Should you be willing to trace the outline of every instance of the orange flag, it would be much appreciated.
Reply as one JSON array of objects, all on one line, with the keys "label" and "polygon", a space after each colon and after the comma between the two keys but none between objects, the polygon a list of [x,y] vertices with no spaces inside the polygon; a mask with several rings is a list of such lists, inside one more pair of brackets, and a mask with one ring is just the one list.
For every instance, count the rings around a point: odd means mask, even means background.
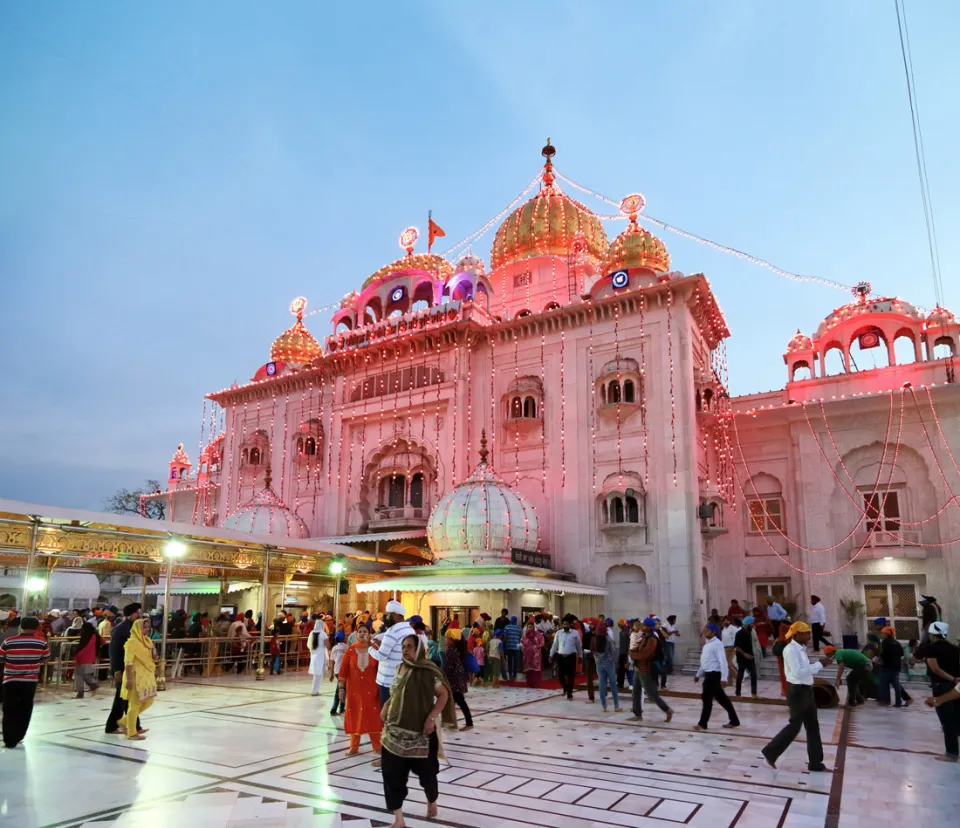
[{"label": "orange flag", "polygon": [[446,233],[440,226],[432,220],[432,210],[428,215],[428,253],[429,253],[436,238],[441,237],[445,237]]}]

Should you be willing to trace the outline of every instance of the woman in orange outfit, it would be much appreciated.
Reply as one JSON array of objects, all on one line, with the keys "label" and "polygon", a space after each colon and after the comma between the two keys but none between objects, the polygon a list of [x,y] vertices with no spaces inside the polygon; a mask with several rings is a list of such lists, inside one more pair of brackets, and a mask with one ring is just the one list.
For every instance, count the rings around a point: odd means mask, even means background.
[{"label": "woman in orange outfit", "polygon": [[376,682],[377,662],[369,658],[370,631],[368,627],[362,625],[357,628],[357,641],[346,650],[338,677],[338,693],[345,694],[346,706],[344,717],[344,732],[350,735],[350,745],[347,754],[358,754],[361,735],[368,734],[374,751],[380,754],[382,721],[378,686]]}]

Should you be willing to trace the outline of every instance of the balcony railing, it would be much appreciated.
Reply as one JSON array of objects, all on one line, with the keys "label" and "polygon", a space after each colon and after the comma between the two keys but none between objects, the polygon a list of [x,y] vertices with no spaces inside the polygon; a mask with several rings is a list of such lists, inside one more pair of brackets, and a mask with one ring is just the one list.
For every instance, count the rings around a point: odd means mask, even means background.
[{"label": "balcony railing", "polygon": [[921,533],[917,530],[899,528],[894,530],[886,530],[878,529],[874,531],[862,530],[857,537],[857,546],[864,546],[868,548],[910,547],[919,545],[921,541]]},{"label": "balcony railing", "polygon": [[403,506],[405,507],[380,507],[375,510],[373,518],[368,523],[369,529],[407,528],[421,528],[426,526],[429,518],[429,508],[425,507]]}]

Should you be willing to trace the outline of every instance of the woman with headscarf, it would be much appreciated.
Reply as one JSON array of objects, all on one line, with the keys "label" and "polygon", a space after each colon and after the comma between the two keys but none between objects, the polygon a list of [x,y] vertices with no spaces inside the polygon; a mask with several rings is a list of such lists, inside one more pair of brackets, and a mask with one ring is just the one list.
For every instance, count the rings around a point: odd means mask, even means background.
[{"label": "woman with headscarf", "polygon": [[70,626],[66,628],[63,634],[62,638],[78,638],[81,634],[83,623],[83,618],[79,615],[74,617]]},{"label": "woman with headscarf", "polygon": [[344,717],[344,732],[350,735],[350,745],[347,753],[352,755],[359,752],[360,741],[362,734],[368,734],[374,752],[379,754],[381,749],[380,735],[382,727],[378,685],[376,681],[377,663],[369,658],[370,632],[367,626],[359,625],[356,630],[358,640],[346,650],[338,675],[338,693],[342,704],[347,702]]},{"label": "woman with headscarf", "polygon": [[124,647],[124,670],[121,689],[121,699],[128,701],[127,711],[117,724],[121,727],[126,727],[127,739],[143,741],[145,730],[137,731],[137,723],[141,714],[151,706],[157,694],[156,669],[156,661],[157,657],[150,634],[150,619],[139,619],[133,622],[130,635]]},{"label": "woman with headscarf", "polygon": [[617,684],[617,671],[618,657],[617,640],[613,635],[605,621],[599,621],[593,639],[593,651],[597,672],[600,700],[603,711],[607,712],[607,692],[608,686],[612,693],[614,712],[621,712]]},{"label": "woman with headscarf", "polygon": [[393,812],[395,818],[391,828],[405,828],[402,808],[408,792],[407,783],[411,770],[417,775],[427,799],[427,818],[435,818],[438,814],[438,806],[439,739],[436,730],[436,720],[439,715],[444,727],[457,729],[452,689],[442,671],[426,658],[425,650],[418,636],[411,634],[402,640],[402,662],[391,685],[389,699],[383,708],[382,756],[382,775],[387,808]]},{"label": "woman with headscarf", "polygon": [[89,686],[91,695],[95,694],[98,684],[95,678],[95,667],[102,642],[92,623],[87,622],[82,625],[75,658],[74,673],[76,692],[75,698],[82,699],[84,695],[85,687]]},{"label": "woman with headscarf", "polygon": [[468,685],[467,674],[464,665],[464,658],[466,654],[466,643],[463,639],[461,629],[448,628],[445,635],[446,647],[444,657],[443,672],[447,679],[454,701],[464,714],[465,724],[463,730],[472,730],[473,726],[472,716],[465,699]]},{"label": "woman with headscarf", "polygon": [[544,635],[537,630],[532,617],[526,624],[524,635],[521,640],[522,648],[523,669],[528,687],[539,688],[542,676],[542,648],[544,644]]},{"label": "woman with headscarf", "polygon": [[307,647],[311,654],[308,673],[313,676],[311,695],[318,696],[322,680],[326,669],[327,651],[327,633],[323,623],[317,623],[307,638]]}]

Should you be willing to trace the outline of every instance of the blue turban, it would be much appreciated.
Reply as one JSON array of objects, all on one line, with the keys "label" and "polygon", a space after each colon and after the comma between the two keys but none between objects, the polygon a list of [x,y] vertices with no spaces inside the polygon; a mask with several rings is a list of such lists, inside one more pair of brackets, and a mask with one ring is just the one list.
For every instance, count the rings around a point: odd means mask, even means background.
[{"label": "blue turban", "polygon": [[341,642],[345,640],[345,636],[343,631],[338,631],[335,636],[335,640],[338,642]]},{"label": "blue turban", "polygon": [[721,636],[722,632],[721,628],[715,624],[709,624],[705,628],[713,632],[715,636]]},{"label": "blue turban", "polygon": [[879,617],[874,620],[874,624],[885,626],[886,626],[888,622],[886,618],[884,617]]},{"label": "blue turban", "polygon": [[412,626],[423,623],[422,617],[418,615],[416,615],[406,620]]},{"label": "blue turban", "polygon": [[641,623],[645,626],[653,628],[655,627],[657,622],[655,618],[644,618]]},{"label": "blue turban", "polygon": [[754,616],[750,615],[750,616],[745,617],[742,622],[744,625],[748,625],[754,623],[755,619]]},{"label": "blue turban", "polygon": [[510,623],[513,624],[517,624],[517,616],[511,616],[510,619]]}]

